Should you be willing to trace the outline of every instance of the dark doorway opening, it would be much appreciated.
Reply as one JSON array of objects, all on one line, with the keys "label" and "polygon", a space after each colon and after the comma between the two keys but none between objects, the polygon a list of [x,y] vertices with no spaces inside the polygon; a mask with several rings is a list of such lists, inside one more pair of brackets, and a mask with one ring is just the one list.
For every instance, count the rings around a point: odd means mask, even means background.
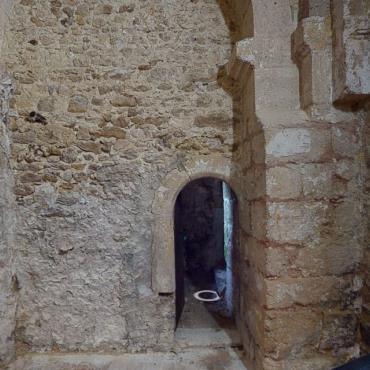
[{"label": "dark doorway opening", "polygon": [[[176,327],[181,328],[210,328],[217,329],[234,326],[234,321],[238,298],[236,255],[237,251],[236,218],[236,198],[228,184],[219,179],[207,177],[192,181],[180,192],[175,205],[175,254],[176,276]],[[201,302],[194,297],[195,293],[203,290],[211,290],[217,292],[220,299],[214,302]],[[207,294],[201,296],[207,299]]]}]

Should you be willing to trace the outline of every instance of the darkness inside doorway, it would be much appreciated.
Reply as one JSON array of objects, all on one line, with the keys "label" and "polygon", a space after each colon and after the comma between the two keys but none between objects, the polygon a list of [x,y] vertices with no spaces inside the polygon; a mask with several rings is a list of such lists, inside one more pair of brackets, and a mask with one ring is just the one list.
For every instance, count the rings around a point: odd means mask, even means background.
[{"label": "darkness inside doorway", "polygon": [[[177,199],[175,207],[175,242],[176,282],[176,325],[178,325],[182,316],[190,317],[192,321],[207,326],[212,320],[207,320],[208,313],[217,320],[233,322],[233,307],[235,299],[233,260],[233,248],[234,240],[233,223],[235,198],[229,186],[221,180],[213,178],[203,178],[191,182],[182,190]],[[223,298],[215,303],[203,303],[194,299],[193,293],[202,290],[214,290]],[[202,321],[197,315],[205,317]]]}]

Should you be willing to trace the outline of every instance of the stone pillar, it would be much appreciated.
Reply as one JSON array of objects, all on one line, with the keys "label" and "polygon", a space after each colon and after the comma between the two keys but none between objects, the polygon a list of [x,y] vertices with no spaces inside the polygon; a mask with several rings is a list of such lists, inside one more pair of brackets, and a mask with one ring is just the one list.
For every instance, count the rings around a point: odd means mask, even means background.
[{"label": "stone pillar", "polygon": [[[289,165],[289,171],[294,170],[295,175],[291,174],[292,183],[297,184],[296,191],[300,202],[292,204],[302,207],[300,211],[291,209],[291,215],[282,224],[291,236],[290,244],[296,244],[301,246],[296,255],[292,254],[296,274],[303,277],[302,282],[306,287],[301,286],[302,291],[322,291],[318,300],[311,294],[307,303],[299,302],[302,307],[310,308],[310,312],[318,314],[312,322],[312,334],[311,351],[317,342],[318,351],[311,361],[317,360],[317,369],[327,361],[327,367],[343,363],[348,359],[359,354],[359,347],[357,339],[358,313],[361,308],[360,292],[362,284],[360,272],[358,268],[362,257],[365,228],[363,202],[363,188],[362,177],[364,161],[363,154],[363,139],[364,115],[362,111],[352,112],[339,110],[333,103],[339,104],[335,91],[339,76],[335,71],[337,62],[335,38],[340,38],[336,17],[336,8],[341,2],[334,3],[330,13],[328,7],[318,7],[326,2],[301,1],[300,20],[297,29],[292,36],[294,59],[300,70],[300,91],[301,105],[310,117],[308,125],[311,136],[309,147],[317,147],[313,151],[307,150],[298,167],[294,164]],[[291,297],[295,295],[293,285],[285,293]],[[359,104],[362,98],[358,96],[357,103],[352,99],[353,108]],[[281,284],[277,283],[279,292],[285,291]],[[308,287],[315,283],[315,279],[321,283],[317,286]],[[276,214],[281,220],[282,208]],[[290,234],[297,229],[296,235]]]},{"label": "stone pillar", "polygon": [[361,115],[337,111],[332,104],[332,33],[328,2],[310,1],[293,36],[293,52],[300,71],[300,82],[296,68],[292,62],[292,34],[296,25],[289,9],[289,2],[281,0],[274,3],[254,2],[254,37],[238,41],[228,68],[229,76],[239,82],[242,99],[241,135],[239,153],[241,185],[245,199],[241,225],[243,234],[242,243],[245,252],[243,304],[244,341],[252,369],[329,369],[360,353],[356,338],[360,300],[361,280],[358,269],[362,254],[364,229],[362,200],[361,168],[363,164],[361,130],[363,123]]}]

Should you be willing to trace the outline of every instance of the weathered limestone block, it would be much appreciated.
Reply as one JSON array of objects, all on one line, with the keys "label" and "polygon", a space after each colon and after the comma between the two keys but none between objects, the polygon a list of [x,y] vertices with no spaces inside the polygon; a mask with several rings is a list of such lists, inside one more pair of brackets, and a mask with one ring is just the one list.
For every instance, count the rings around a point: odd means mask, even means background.
[{"label": "weathered limestone block", "polygon": [[273,129],[266,131],[266,159],[268,164],[271,165],[282,163],[299,161],[302,162],[324,161],[330,159],[331,145],[331,133],[329,129],[297,128]]},{"label": "weathered limestone block", "polygon": [[279,360],[289,357],[296,356],[307,350],[309,351],[316,347],[321,335],[321,315],[309,309],[299,309],[287,311],[267,311],[265,343],[267,357],[271,357],[272,359]]},{"label": "weathered limestone block", "polygon": [[296,276],[298,272],[296,267],[295,260],[298,252],[296,246],[283,246],[279,247],[269,247],[265,249],[266,257],[266,262],[265,269],[266,277],[273,277]]},{"label": "weathered limestone block", "polygon": [[267,206],[269,215],[267,229],[267,234],[270,240],[280,243],[294,243],[302,244],[309,243],[317,238],[317,236],[320,231],[320,226],[327,221],[326,211],[328,207],[325,203],[319,202],[313,202],[307,203],[300,201],[294,201],[296,202],[278,203],[269,202]]},{"label": "weathered limestone block", "polygon": [[279,199],[295,199],[301,196],[302,190],[302,179],[298,169],[290,166],[286,167],[275,167],[271,168],[267,171],[266,178],[266,188],[267,194],[271,197]]},{"label": "weathered limestone block", "polygon": [[137,105],[137,101],[135,97],[131,96],[121,96],[119,97],[115,97],[115,98],[111,100],[111,104],[115,107],[134,107]]},{"label": "weathered limestone block", "polygon": [[328,273],[339,275],[352,272],[358,268],[362,255],[362,246],[360,240],[349,235],[337,236],[330,234],[334,236],[328,238],[328,240],[322,240],[306,248],[299,249],[295,255],[294,263],[294,267],[303,274],[316,276]]},{"label": "weathered limestone block", "polygon": [[[304,278],[288,278],[277,280],[266,280],[267,292],[267,307],[270,309],[278,309],[287,308],[296,305],[302,306],[319,305],[331,305],[341,300],[341,290],[345,283],[339,278],[328,276],[330,277]],[[310,295],[306,293],[310,291]]]},{"label": "weathered limestone block", "polygon": [[370,6],[368,0],[335,0],[332,7],[333,13],[334,50],[333,61],[333,90],[334,100],[340,103],[359,103],[370,98],[370,41],[369,37],[370,27]]}]

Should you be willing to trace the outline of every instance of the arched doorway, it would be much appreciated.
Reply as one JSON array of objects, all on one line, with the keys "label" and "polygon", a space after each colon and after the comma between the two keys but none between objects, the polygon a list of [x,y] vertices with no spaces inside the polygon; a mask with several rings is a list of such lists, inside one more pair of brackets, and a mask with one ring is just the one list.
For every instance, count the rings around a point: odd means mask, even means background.
[{"label": "arched doorway", "polygon": [[[237,228],[236,197],[228,184],[220,179],[212,177],[203,177],[192,181],[183,188],[176,199],[174,210],[175,265],[176,287],[176,326],[182,328],[188,328],[199,327],[209,329],[229,328],[233,327],[239,292],[237,274],[236,256],[238,247]],[[211,299],[216,297],[216,301],[208,302],[201,301],[193,297],[195,293],[204,290],[213,291],[218,294],[204,294],[199,296],[200,298]]]}]

